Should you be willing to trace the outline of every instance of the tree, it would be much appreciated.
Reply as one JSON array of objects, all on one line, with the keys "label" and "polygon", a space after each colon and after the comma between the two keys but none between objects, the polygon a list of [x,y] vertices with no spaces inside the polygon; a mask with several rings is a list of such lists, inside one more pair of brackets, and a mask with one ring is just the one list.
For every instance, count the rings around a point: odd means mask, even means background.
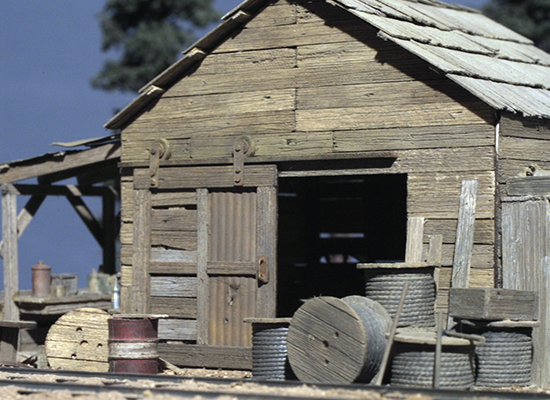
[{"label": "tree", "polygon": [[102,34],[102,50],[105,52],[115,50],[121,54],[117,60],[107,60],[99,74],[91,79],[92,86],[103,90],[136,91],[173,63],[185,48],[196,40],[193,30],[197,28],[203,28],[220,18],[219,12],[212,6],[213,0],[108,0],[99,16]]},{"label": "tree", "polygon": [[536,46],[550,53],[550,0],[490,0],[483,8],[483,13],[492,19],[533,40]]}]

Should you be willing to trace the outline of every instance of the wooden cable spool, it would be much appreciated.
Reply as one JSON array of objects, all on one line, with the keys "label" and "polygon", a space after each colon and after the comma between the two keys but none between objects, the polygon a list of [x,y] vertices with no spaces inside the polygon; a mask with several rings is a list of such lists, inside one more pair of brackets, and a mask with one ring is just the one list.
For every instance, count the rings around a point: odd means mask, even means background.
[{"label": "wooden cable spool", "polygon": [[49,329],[45,342],[45,349],[48,362],[52,369],[101,372],[108,372],[109,368],[108,326],[109,314],[103,310],[92,308],[81,308],[69,312],[61,316]]},{"label": "wooden cable spool", "polygon": [[294,373],[302,382],[327,382],[338,383],[369,382],[378,372],[386,344],[385,336],[391,325],[391,319],[388,313],[380,304],[361,296],[350,296],[342,299],[331,297],[319,297],[306,301],[295,313],[290,323],[287,340],[288,359]]}]

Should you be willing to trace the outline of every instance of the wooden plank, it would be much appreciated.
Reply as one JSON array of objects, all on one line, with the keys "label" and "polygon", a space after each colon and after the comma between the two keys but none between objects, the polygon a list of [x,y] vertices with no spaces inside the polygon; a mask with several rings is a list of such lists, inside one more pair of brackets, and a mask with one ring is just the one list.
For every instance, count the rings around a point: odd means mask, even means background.
[{"label": "wooden plank", "polygon": [[[456,239],[456,234],[458,221],[455,219],[428,219],[425,223],[424,229],[425,231],[425,237],[432,235],[440,234],[443,235],[443,242],[448,244],[451,243],[455,243]],[[476,219],[474,223],[474,244],[494,244],[495,240],[495,231],[494,220],[490,219]]]},{"label": "wooden plank", "polygon": [[499,156],[503,159],[511,159],[537,161],[550,161],[550,149],[548,149],[548,140],[541,140],[526,138],[521,138],[501,136],[499,142]]},{"label": "wooden plank", "polygon": [[407,235],[406,246],[405,261],[408,263],[418,263],[422,261],[422,246],[423,242],[424,222],[424,217],[410,217],[407,222]]},{"label": "wooden plank", "polygon": [[165,207],[175,207],[179,206],[181,207],[185,206],[191,208],[190,206],[196,206],[197,202],[196,195],[196,191],[187,191],[179,190],[175,192],[168,192],[162,191],[156,192],[152,194],[152,204],[154,208]]},{"label": "wooden plank", "polygon": [[[434,160],[426,165],[439,165],[444,170],[449,168],[443,163],[438,162],[437,154],[447,154],[446,161],[451,162],[464,158],[468,160],[470,159],[466,152],[486,153],[494,143],[494,128],[486,124],[447,125],[443,126],[435,124],[424,126],[403,126],[396,128],[379,128],[367,129],[361,128],[353,131],[345,130],[334,130],[334,152],[370,151],[375,150],[403,150],[412,149],[411,156],[406,153],[399,157],[404,159],[400,163],[402,169],[406,169],[409,162],[415,159],[414,155],[426,153],[415,149],[436,148],[437,153],[431,153]],[[461,166],[457,166],[460,170],[471,169],[479,169],[480,165],[486,165],[489,160],[484,153],[479,164],[474,162],[463,162]],[[422,171],[426,168],[419,163],[415,166]],[[484,146],[476,150],[469,147]]]},{"label": "wooden plank", "polygon": [[[41,195],[33,195],[28,201],[17,217],[17,228],[18,238],[20,238],[23,233],[32,220],[38,209],[42,203],[45,199],[45,196]],[[0,240],[0,258],[4,257],[2,254],[3,240]]]},{"label": "wooden plank", "polygon": [[158,324],[158,336],[159,340],[185,340],[192,341],[196,340],[196,320],[182,319],[159,319]]},{"label": "wooden plank", "polygon": [[195,251],[197,244],[197,236],[196,231],[185,231],[181,230],[171,231],[159,231],[153,230],[151,240],[153,246],[168,247],[176,250],[180,250]]},{"label": "wooden plank", "polygon": [[150,281],[150,290],[151,296],[164,297],[197,297],[197,277],[179,276],[151,276]]},{"label": "wooden plank", "polygon": [[209,344],[208,332],[209,326],[208,321],[209,315],[208,308],[210,300],[209,293],[210,293],[207,270],[208,254],[209,220],[210,222],[210,203],[207,189],[197,189],[197,208],[198,212],[197,243],[197,344],[201,345],[205,345]]},{"label": "wooden plank", "polygon": [[156,274],[175,275],[196,275],[197,268],[196,263],[173,262],[169,262],[151,261],[150,266],[150,274],[152,275]]},{"label": "wooden plank", "polygon": [[151,291],[149,275],[149,264],[151,257],[151,192],[147,189],[139,189],[134,191],[134,212],[132,258],[132,303],[129,310],[123,306],[124,311],[131,311],[131,313],[145,314],[149,313],[149,300]]},{"label": "wooden plank", "polygon": [[168,209],[153,209],[151,217],[151,229],[159,231],[175,231],[179,230],[192,231],[196,231],[197,227],[197,210],[190,210],[183,207],[173,207]]},{"label": "wooden plank", "polygon": [[[487,269],[494,269],[494,245],[487,245],[475,244],[473,247],[472,263],[471,268]],[[454,244],[450,244],[444,243],[442,246],[442,265],[447,266],[452,266],[454,260],[455,248]],[[423,253],[423,257],[427,258],[429,251],[429,245],[424,244]]]},{"label": "wooden plank", "polygon": [[297,24],[292,26],[292,29],[284,25],[263,27],[254,29],[244,29],[237,35],[227,40],[214,51],[216,53],[231,52],[260,49],[302,46],[320,43],[334,43],[355,40],[375,35],[375,30],[366,28],[364,22],[347,27],[347,32],[343,32],[340,27],[329,26],[320,21],[316,23]]},{"label": "wooden plank", "polygon": [[506,191],[509,196],[525,196],[529,195],[536,196],[541,196],[550,195],[550,176],[531,176],[527,177],[517,177],[508,179],[506,183]]},{"label": "wooden plank", "polygon": [[506,289],[479,289],[450,288],[449,315],[456,318],[479,320],[505,320],[527,321],[536,320],[539,314],[538,309],[538,295],[535,291],[530,291]]},{"label": "wooden plank", "polygon": [[239,262],[217,261],[209,261],[207,264],[207,273],[210,275],[244,275],[255,276],[257,275],[258,267],[257,262]]},{"label": "wooden plank", "polygon": [[104,234],[102,226],[101,226],[85,203],[82,198],[82,194],[77,186],[71,185],[66,185],[69,192],[66,197],[71,204],[78,215],[87,227],[101,247],[103,244],[103,240]]},{"label": "wooden plank", "polygon": [[346,108],[363,107],[376,107],[382,103],[397,106],[406,106],[419,102],[426,105],[433,105],[444,104],[457,101],[457,97],[462,96],[472,102],[473,96],[459,86],[449,85],[449,81],[443,78],[439,80],[423,81],[415,80],[400,82],[364,83],[360,84],[301,88],[297,92],[296,107],[301,110],[314,109]]},{"label": "wooden plank", "polygon": [[259,283],[257,296],[256,317],[271,318],[276,317],[277,301],[277,252],[276,247],[278,222],[277,187],[261,187],[257,189],[257,225],[256,229],[257,233],[257,255],[259,260],[263,259],[268,265],[267,278],[267,282]]},{"label": "wooden plank", "polygon": [[27,165],[17,166],[13,166],[8,170],[0,174],[0,183],[7,183],[20,181],[41,176],[84,166],[88,166],[92,164],[108,160],[116,159],[120,157],[120,143],[117,142],[95,147],[84,151],[74,152],[68,152],[63,155],[55,154],[43,161]]},{"label": "wooden plank", "polygon": [[501,116],[500,127],[500,136],[507,136],[523,138],[529,138],[543,140],[548,140],[550,132],[550,125],[545,119],[535,118],[527,118],[509,113],[504,112]]},{"label": "wooden plank", "polygon": [[278,2],[273,4],[270,4],[257,14],[254,17],[251,21],[246,24],[246,29],[255,29],[263,27],[285,25],[291,25],[297,22],[297,4],[290,4],[286,2]]},{"label": "wooden plank", "polygon": [[252,350],[248,348],[222,347],[214,346],[206,346],[177,343],[159,343],[158,348],[160,357],[172,363],[181,367],[219,368],[252,370]]},{"label": "wooden plank", "polygon": [[534,291],[538,293],[540,302],[539,306],[540,312],[539,318],[541,326],[533,329],[533,358],[532,381],[539,386],[544,387],[550,385],[550,355],[545,349],[550,345],[550,304],[548,300],[550,293],[550,280],[546,271],[547,267],[548,253],[550,247],[548,231],[550,224],[550,207],[546,198],[531,199],[513,201],[509,199],[502,203],[502,263],[503,287],[510,289]]},{"label": "wooden plank", "polygon": [[446,173],[418,174],[411,172],[408,176],[408,210],[409,216],[422,216],[428,219],[458,219],[462,180],[479,180],[479,185],[476,204],[476,217],[482,219],[494,218],[495,175],[493,171],[482,172]]},{"label": "wooden plank", "polygon": [[480,124],[491,118],[489,113],[478,115],[483,110],[476,110],[475,103],[464,105],[457,103],[439,103],[437,107],[425,108],[420,103],[416,103],[397,108],[393,105],[379,104],[375,107],[357,107],[305,110],[296,110],[296,130],[301,131],[310,131],[343,130],[407,127],[414,127],[435,125],[444,126],[460,124]]},{"label": "wooden plank", "polygon": [[197,251],[189,251],[177,250],[158,248],[151,248],[150,253],[151,251],[150,262],[166,262],[191,263],[195,263],[197,259]]},{"label": "wooden plank", "polygon": [[453,264],[452,288],[467,288],[469,284],[470,266],[471,266],[473,246],[473,233],[476,209],[476,200],[479,182],[476,180],[466,180],[462,182],[462,190],[461,195],[456,238],[455,253]]},{"label": "wooden plank", "polygon": [[196,319],[197,315],[197,299],[195,298],[172,297],[160,296],[151,296],[151,312],[154,314],[169,315],[170,317],[177,318]]},{"label": "wooden plank", "polygon": [[272,49],[266,49],[225,53],[215,53],[211,54],[203,60],[200,66],[193,74],[192,76],[230,74],[248,72],[250,75],[257,74],[267,75],[285,69],[293,69],[297,67],[297,49],[291,48],[274,48]]},{"label": "wooden plank", "polygon": [[[17,197],[15,189],[12,184],[3,184],[1,188],[2,200],[2,232],[4,245],[3,250],[4,297],[3,316],[4,320],[19,321],[19,311],[17,306],[13,300],[13,296],[18,292],[19,288],[18,253],[17,212]],[[15,362],[15,353],[8,354],[1,352],[2,359],[9,362],[12,357]]]},{"label": "wooden plank", "polygon": [[[233,166],[211,166],[209,167],[192,167],[170,168],[164,168],[160,171],[159,188],[169,189],[176,188],[233,187]],[[247,165],[244,172],[244,187],[271,186],[276,186],[276,173],[273,174],[274,166],[267,168],[265,166]],[[148,169],[136,169],[135,172],[134,184],[135,188],[142,188],[149,187],[149,174]]]},{"label": "wooden plank", "polygon": [[[283,133],[268,133],[256,134],[252,136],[255,144],[255,157],[272,157],[293,155],[297,157],[305,155],[310,155],[330,153],[333,151],[333,141],[332,134],[329,132],[310,134],[306,132],[287,132]],[[191,144],[190,153],[192,158],[196,160],[202,159],[223,158],[228,158],[232,157],[232,152],[233,144],[237,136],[233,133],[232,135],[222,134],[200,135],[194,135],[191,139]]]}]

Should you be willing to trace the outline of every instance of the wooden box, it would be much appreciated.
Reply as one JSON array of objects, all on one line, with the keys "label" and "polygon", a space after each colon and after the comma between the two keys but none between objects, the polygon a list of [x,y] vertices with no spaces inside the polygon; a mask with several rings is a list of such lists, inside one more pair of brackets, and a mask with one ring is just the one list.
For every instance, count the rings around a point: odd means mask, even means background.
[{"label": "wooden box", "polygon": [[480,288],[450,288],[449,311],[449,315],[456,318],[482,320],[500,320],[504,319],[517,320],[536,320],[538,317],[538,293],[531,291],[524,291],[508,289]]}]

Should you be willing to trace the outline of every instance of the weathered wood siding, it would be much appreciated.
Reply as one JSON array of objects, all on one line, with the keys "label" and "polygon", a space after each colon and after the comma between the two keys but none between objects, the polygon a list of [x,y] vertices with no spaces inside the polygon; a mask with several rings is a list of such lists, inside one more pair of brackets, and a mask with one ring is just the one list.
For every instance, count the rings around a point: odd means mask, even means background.
[{"label": "weathered wood siding", "polygon": [[[430,234],[444,234],[443,263],[448,266],[452,264],[462,180],[477,179],[479,184],[470,286],[493,287],[495,189],[495,125],[493,109],[430,68],[428,64],[395,45],[378,38],[376,30],[345,12],[324,2],[312,2],[302,5],[281,0],[268,6],[239,32],[228,39],[178,83],[164,93],[158,102],[122,131],[122,162],[128,165],[148,165],[150,143],[162,137],[170,142],[172,154],[169,164],[221,163],[231,158],[235,139],[242,135],[249,135],[255,143],[255,157],[267,157],[299,160],[302,156],[339,156],[385,150],[397,151],[398,156],[391,167],[362,170],[363,174],[408,173],[408,215],[426,218],[425,241],[426,255]],[[173,204],[179,211],[162,209],[153,195],[153,243],[177,244],[181,251],[193,251],[194,230],[175,232],[169,224],[193,216],[186,204]],[[129,207],[131,182],[123,181],[123,224],[131,224],[124,207]],[[440,289],[449,288],[450,272],[444,269],[441,273]],[[123,264],[128,265],[128,248],[123,244]],[[187,307],[187,316],[193,317],[192,307]],[[169,311],[169,302],[162,302]]]}]

